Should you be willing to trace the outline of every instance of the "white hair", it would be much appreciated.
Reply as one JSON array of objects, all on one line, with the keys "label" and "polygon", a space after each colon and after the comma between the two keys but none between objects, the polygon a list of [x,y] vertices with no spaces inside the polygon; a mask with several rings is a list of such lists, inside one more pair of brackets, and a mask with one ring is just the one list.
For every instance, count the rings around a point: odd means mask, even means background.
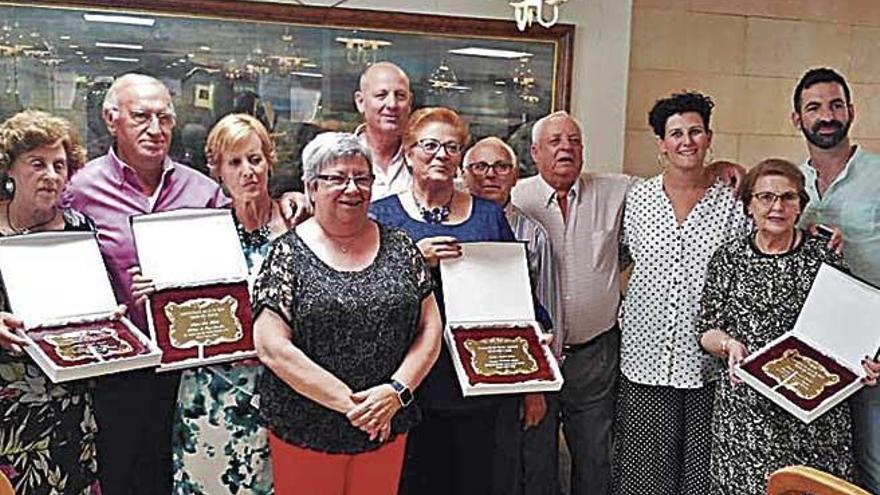
[{"label": "white hair", "polygon": [[581,133],[583,133],[583,129],[579,121],[568,113],[567,111],[561,110],[545,116],[536,121],[532,128],[531,137],[532,144],[537,144],[541,134],[544,125],[550,120],[562,118],[566,118],[572,121],[577,126]]},{"label": "white hair", "polygon": [[462,168],[466,167],[469,163],[470,158],[474,149],[481,145],[490,144],[494,144],[500,146],[507,153],[510,158],[512,163],[515,168],[518,166],[518,159],[516,154],[512,148],[506,142],[499,138],[494,136],[490,136],[480,140],[472,145],[466,152],[462,161]]},{"label": "white hair", "polygon": [[[372,159],[370,150],[354,134],[339,132],[324,132],[314,137],[302,150],[302,181],[307,186],[317,181],[319,173],[327,166],[342,158],[353,156],[362,156],[370,167],[372,167]],[[311,201],[309,187],[305,187],[306,198]]]},{"label": "white hair", "polygon": [[113,112],[118,110],[118,94],[121,89],[129,85],[142,84],[149,84],[161,86],[165,91],[169,93],[169,106],[168,110],[173,116],[175,113],[173,103],[170,98],[170,92],[164,84],[160,80],[148,75],[137,73],[127,73],[115,79],[105,95],[102,106],[103,112]]}]

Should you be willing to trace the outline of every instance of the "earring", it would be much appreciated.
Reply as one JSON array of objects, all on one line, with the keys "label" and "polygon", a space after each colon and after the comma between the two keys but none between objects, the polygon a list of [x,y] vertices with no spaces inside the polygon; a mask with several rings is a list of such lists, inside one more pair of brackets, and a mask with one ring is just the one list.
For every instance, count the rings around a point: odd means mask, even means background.
[{"label": "earring", "polygon": [[712,146],[710,146],[707,151],[706,155],[704,159],[704,165],[710,165],[715,162],[714,157],[714,150]]},{"label": "earring", "polygon": [[666,164],[665,159],[664,161],[665,155],[662,153],[658,153],[657,158],[657,162],[658,166],[662,169],[665,168]]},{"label": "earring", "polygon": [[3,189],[10,199],[15,195],[15,182],[11,177],[7,177],[3,184]]}]

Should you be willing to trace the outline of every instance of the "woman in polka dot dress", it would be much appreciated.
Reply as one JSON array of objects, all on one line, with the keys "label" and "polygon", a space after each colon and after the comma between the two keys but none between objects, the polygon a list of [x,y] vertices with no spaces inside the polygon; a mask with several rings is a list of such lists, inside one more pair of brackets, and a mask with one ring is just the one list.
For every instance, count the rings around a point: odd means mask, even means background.
[{"label": "woman in polka dot dress", "polygon": [[648,117],[656,137],[664,172],[635,186],[627,196],[622,235],[622,252],[627,253],[634,264],[622,311],[621,378],[619,384],[612,494],[701,495],[708,493],[710,427],[715,380],[719,375],[719,361],[700,349],[695,324],[710,255],[723,243],[745,233],[747,220],[734,191],[703,165],[713,137],[709,125],[713,101],[700,93],[681,93],[657,101]]}]

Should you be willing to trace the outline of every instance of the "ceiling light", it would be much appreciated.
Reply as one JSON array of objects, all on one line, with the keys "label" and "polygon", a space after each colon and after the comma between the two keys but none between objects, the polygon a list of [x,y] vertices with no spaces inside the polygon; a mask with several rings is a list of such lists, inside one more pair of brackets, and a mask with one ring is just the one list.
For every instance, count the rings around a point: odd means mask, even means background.
[{"label": "ceiling light", "polygon": [[71,36],[67,35],[63,35],[59,36],[60,41],[61,40],[66,41],[71,39]]},{"label": "ceiling light", "polygon": [[83,14],[84,21],[122,24],[139,26],[152,27],[155,23],[155,19],[151,18],[140,17],[119,15],[91,14]]},{"label": "ceiling light", "polygon": [[319,73],[292,71],[294,72],[290,72],[290,75],[313,78],[323,78],[323,75]]},{"label": "ceiling light", "polygon": [[95,47],[100,48],[127,49],[125,50],[143,50],[143,45],[137,44],[116,43],[110,42],[95,42]]},{"label": "ceiling light", "polygon": [[206,46],[200,46],[199,49],[200,51],[204,51],[206,52],[211,51],[211,48],[212,47],[204,45]]},{"label": "ceiling light", "polygon": [[110,56],[105,56],[102,58],[106,61],[124,62],[131,63],[136,63],[141,62],[139,58],[120,57]]},{"label": "ceiling light", "polygon": [[527,57],[533,57],[532,53],[480,47],[465,47],[467,48],[453,49],[447,52],[451,54],[466,56],[472,56],[493,58],[516,59]]}]

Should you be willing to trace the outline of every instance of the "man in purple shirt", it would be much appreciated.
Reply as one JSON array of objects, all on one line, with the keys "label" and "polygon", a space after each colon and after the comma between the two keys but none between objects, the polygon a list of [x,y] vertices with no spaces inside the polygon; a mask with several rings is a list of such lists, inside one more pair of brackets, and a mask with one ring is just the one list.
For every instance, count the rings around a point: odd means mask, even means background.
[{"label": "man in purple shirt", "polygon": [[[89,216],[97,226],[99,244],[110,272],[117,300],[128,305],[131,321],[146,333],[146,318],[142,306],[131,304],[131,268],[138,265],[129,218],[133,215],[192,207],[220,207],[230,203],[215,181],[186,166],[172,161],[168,156],[176,118],[170,92],[160,81],[146,75],[128,74],[117,79],[108,91],[103,104],[103,117],[115,143],[108,153],[91,161],[71,179],[62,202]],[[174,372],[156,374],[154,370],[140,370],[99,378],[95,398],[95,408],[99,429],[97,440],[100,478],[103,492],[109,494],[166,494],[171,492],[171,428],[179,374]],[[173,256],[174,239],[168,239],[169,256]]]}]

